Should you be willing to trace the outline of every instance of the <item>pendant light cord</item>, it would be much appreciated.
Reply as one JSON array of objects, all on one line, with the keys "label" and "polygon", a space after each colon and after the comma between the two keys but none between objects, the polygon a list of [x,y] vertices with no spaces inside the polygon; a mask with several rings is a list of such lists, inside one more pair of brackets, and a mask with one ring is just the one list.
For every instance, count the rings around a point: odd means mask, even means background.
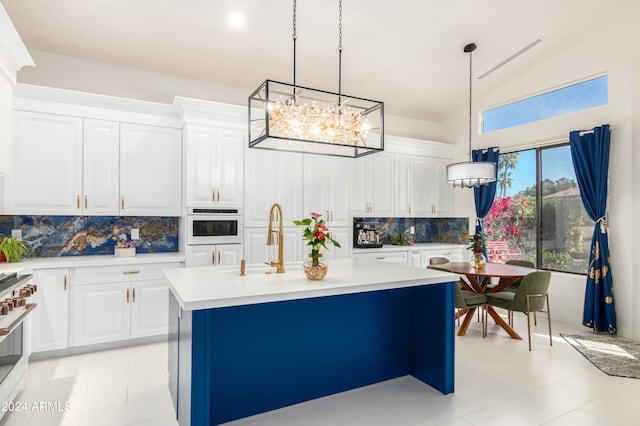
[{"label": "pendant light cord", "polygon": [[469,129],[468,127],[469,135],[469,159],[472,163],[472,152],[471,148],[472,136],[472,57],[473,51],[470,51],[469,54]]},{"label": "pendant light cord", "polygon": [[297,4],[296,0],[293,0],[293,18],[292,22],[293,26],[293,32],[292,36],[293,40],[293,86],[296,86],[296,51],[297,29],[297,22],[296,18]]},{"label": "pendant light cord", "polygon": [[339,42],[338,47],[339,55],[339,59],[338,92],[339,96],[342,93],[341,88],[342,60],[342,50],[343,52],[342,41],[342,0],[339,0]]}]

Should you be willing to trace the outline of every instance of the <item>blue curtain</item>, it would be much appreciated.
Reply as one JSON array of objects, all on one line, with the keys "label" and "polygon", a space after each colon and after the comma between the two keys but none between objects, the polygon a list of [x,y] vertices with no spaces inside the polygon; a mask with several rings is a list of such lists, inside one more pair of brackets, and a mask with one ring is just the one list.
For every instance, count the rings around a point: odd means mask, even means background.
[{"label": "blue curtain", "polygon": [[609,125],[593,128],[593,132],[580,135],[580,131],[570,131],[570,145],[572,159],[584,207],[592,220],[596,221],[592,239],[589,267],[586,285],[583,315],[583,325],[592,328],[597,332],[605,331],[611,334],[617,334],[611,270],[606,217],[606,205],[608,190],[608,169],[610,145],[610,130]]},{"label": "blue curtain", "polygon": [[[482,232],[484,231],[484,226],[483,219],[490,211],[496,192],[497,182],[493,182],[476,188],[474,188],[474,195],[476,215],[477,218],[476,223],[475,233]],[[496,165],[496,177],[497,175],[497,167],[499,156],[499,149],[493,148],[489,148],[486,150],[472,150],[472,161],[477,162],[494,162]]]}]

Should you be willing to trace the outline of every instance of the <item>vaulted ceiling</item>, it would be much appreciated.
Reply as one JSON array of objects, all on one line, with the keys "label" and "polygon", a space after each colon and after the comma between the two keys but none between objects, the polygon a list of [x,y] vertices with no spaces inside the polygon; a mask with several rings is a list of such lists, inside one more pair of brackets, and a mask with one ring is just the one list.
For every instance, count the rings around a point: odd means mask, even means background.
[{"label": "vaulted ceiling", "polygon": [[[603,18],[609,20],[624,14],[632,0],[343,0],[343,94],[384,101],[386,113],[437,122],[464,107],[468,99],[468,55],[462,51],[465,44],[473,41],[479,46],[473,57],[475,77],[479,76],[538,40],[543,40],[480,80],[474,79],[474,96],[480,96],[514,77],[539,61],[576,43]],[[246,89],[247,95],[266,78],[291,83],[293,63],[292,34],[292,0],[0,0],[27,48],[73,56]],[[297,84],[330,91],[338,90],[338,0],[299,0],[297,6]],[[243,13],[247,21],[243,28],[234,28],[227,23],[230,13]]]}]

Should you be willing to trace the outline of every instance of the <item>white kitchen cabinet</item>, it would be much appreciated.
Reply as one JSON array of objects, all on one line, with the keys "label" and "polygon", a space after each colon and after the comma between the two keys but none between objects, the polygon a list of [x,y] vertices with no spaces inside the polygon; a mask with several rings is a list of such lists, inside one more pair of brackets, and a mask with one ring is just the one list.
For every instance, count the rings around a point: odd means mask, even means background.
[{"label": "white kitchen cabinet", "polygon": [[375,250],[375,251],[364,253],[355,253],[351,256],[355,259],[359,258],[372,259],[384,262],[403,264],[407,265],[408,261],[408,256],[407,251],[385,251]]},{"label": "white kitchen cabinet", "polygon": [[304,158],[303,197],[303,217],[310,217],[311,211],[321,214],[329,226],[350,226],[352,222],[350,211],[350,205],[349,192],[351,177],[352,159],[328,156],[305,154]]},{"label": "white kitchen cabinet", "polygon": [[122,123],[120,127],[120,214],[130,216],[181,216],[182,163],[181,158],[181,131],[177,129],[144,125],[128,124]]},{"label": "white kitchen cabinet", "polygon": [[351,194],[351,201],[353,216],[360,217],[392,217],[394,213],[394,155],[389,153],[376,153],[353,160],[353,174]]},{"label": "white kitchen cabinet", "polygon": [[341,247],[339,248],[335,247],[331,244],[328,244],[328,250],[323,250],[323,255],[328,259],[336,259],[349,258],[352,250],[353,228],[351,227],[331,227],[330,231],[334,240],[338,241]]},{"label": "white kitchen cabinet", "polygon": [[245,141],[245,132],[233,129],[221,129],[212,127],[189,124],[186,127],[186,150],[187,154],[186,185],[186,199],[187,207],[213,208],[218,207],[241,207],[243,202],[243,157]]},{"label": "white kitchen cabinet", "polygon": [[446,247],[436,249],[431,249],[422,251],[422,267],[427,267],[431,258],[434,257],[444,257],[448,259],[453,262],[468,261],[468,252],[465,245]]},{"label": "white kitchen cabinet", "polygon": [[99,120],[85,119],[83,133],[83,162],[82,193],[81,202],[82,214],[93,215],[117,216],[119,212],[119,143],[120,139],[118,122]]},{"label": "white kitchen cabinet", "polygon": [[73,346],[78,346],[125,340],[133,338],[166,334],[168,325],[168,284],[160,270],[180,267],[178,263],[159,264],[97,267],[76,268],[72,293],[72,325],[71,332]]},{"label": "white kitchen cabinet", "polygon": [[131,290],[129,282],[122,282],[109,283],[78,286],[74,288],[74,299],[73,310],[75,318],[74,325],[74,346],[124,340],[130,338],[130,315]]},{"label": "white kitchen cabinet", "polygon": [[38,290],[32,297],[32,301],[38,305],[32,315],[32,353],[67,348],[69,343],[69,328],[70,270],[65,268],[35,270],[34,274],[33,283],[38,286]]},{"label": "white kitchen cabinet", "polygon": [[245,222],[245,228],[258,227],[266,227],[269,223],[269,211],[273,203],[279,203],[282,208],[284,226],[289,227],[295,226],[292,220],[299,220],[308,216],[310,212],[303,212],[303,154],[255,149],[247,149],[245,157],[245,208],[244,212]]},{"label": "white kitchen cabinet", "polygon": [[13,170],[13,174],[5,177],[5,213],[37,215],[41,214],[62,215],[77,215],[81,210],[82,176],[82,145],[83,135],[82,118],[32,112],[14,111]]},{"label": "white kitchen cabinet", "polygon": [[[244,233],[244,255],[247,263],[251,264],[269,262],[277,259],[278,249],[277,243],[271,246],[266,246],[268,228],[245,228]],[[307,250],[305,244],[306,242],[302,240],[302,228],[284,228],[284,258],[285,262],[298,262],[303,260],[303,253],[305,256]]]},{"label": "white kitchen cabinet", "polygon": [[221,244],[217,245],[197,245],[187,246],[186,251],[186,267],[209,266],[224,266],[239,265],[243,255],[243,248],[242,244]]},{"label": "white kitchen cabinet", "polygon": [[446,161],[441,159],[401,154],[395,154],[395,217],[418,217],[441,216],[450,214],[452,206],[451,188],[446,183],[445,175]]},{"label": "white kitchen cabinet", "polygon": [[407,252],[407,262],[409,266],[420,268],[424,267],[423,264],[424,264],[423,259],[423,251],[413,250]]}]

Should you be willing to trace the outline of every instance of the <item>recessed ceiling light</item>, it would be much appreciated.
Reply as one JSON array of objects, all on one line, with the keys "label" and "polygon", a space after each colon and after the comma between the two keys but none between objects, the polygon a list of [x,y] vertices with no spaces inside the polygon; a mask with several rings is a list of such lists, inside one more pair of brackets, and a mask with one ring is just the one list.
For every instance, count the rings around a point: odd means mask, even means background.
[{"label": "recessed ceiling light", "polygon": [[243,28],[246,22],[246,19],[244,15],[239,13],[232,13],[228,18],[228,22],[230,26],[236,28]]}]

